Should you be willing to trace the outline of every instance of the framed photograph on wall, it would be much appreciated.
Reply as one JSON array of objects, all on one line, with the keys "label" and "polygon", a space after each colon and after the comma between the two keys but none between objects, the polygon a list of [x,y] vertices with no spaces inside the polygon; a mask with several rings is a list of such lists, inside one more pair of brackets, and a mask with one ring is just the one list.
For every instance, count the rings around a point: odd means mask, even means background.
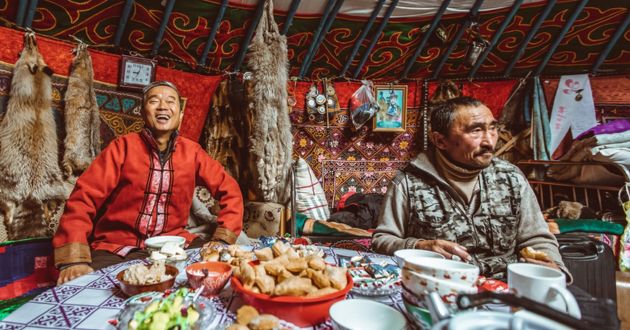
[{"label": "framed photograph on wall", "polygon": [[375,85],[375,95],[379,109],[374,117],[373,127],[373,131],[384,132],[401,132],[405,131],[406,125],[406,118],[407,98],[408,90],[406,85]]}]

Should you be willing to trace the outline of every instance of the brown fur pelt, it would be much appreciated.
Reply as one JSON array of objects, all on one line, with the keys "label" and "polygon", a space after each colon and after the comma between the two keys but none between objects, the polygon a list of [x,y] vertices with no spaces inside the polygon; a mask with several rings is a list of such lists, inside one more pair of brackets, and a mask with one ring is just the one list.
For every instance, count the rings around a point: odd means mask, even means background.
[{"label": "brown fur pelt", "polygon": [[252,185],[259,201],[283,203],[288,199],[288,184],[287,179],[291,164],[292,150],[292,135],[287,103],[287,91],[288,67],[286,37],[280,34],[273,16],[273,4],[271,0],[266,0],[265,9],[249,51],[249,66],[253,74],[253,92],[250,96],[249,112],[252,122],[250,153],[249,163],[253,171],[253,180]]},{"label": "brown fur pelt", "polygon": [[69,78],[68,85],[65,95],[65,122],[66,136],[64,142],[64,148],[63,169],[66,176],[79,175],[85,170],[100,151],[100,120],[99,111],[93,84],[93,72],[92,61],[86,44],[80,43],[75,50],[75,55],[72,65],[72,71]]},{"label": "brown fur pelt", "polygon": [[205,140],[205,149],[208,154],[218,161],[225,167],[227,172],[239,182],[241,182],[241,164],[245,164],[246,158],[244,154],[245,149],[243,137],[239,132],[244,124],[242,116],[243,111],[232,111],[228,97],[228,87],[229,81],[223,80],[220,84],[212,98],[212,107],[209,112],[204,130]]},{"label": "brown fur pelt", "polygon": [[[62,174],[59,166],[58,141],[56,126],[51,107],[52,91],[51,77],[52,73],[38,51],[34,33],[29,31],[25,35],[24,47],[14,68],[9,99],[6,113],[0,125],[0,206],[4,214],[5,224],[9,233],[17,225],[13,223],[16,207],[26,201],[31,205],[30,209],[40,208],[44,209],[43,201],[47,200],[66,199],[70,189],[62,182]],[[34,222],[31,226],[38,226]]]}]

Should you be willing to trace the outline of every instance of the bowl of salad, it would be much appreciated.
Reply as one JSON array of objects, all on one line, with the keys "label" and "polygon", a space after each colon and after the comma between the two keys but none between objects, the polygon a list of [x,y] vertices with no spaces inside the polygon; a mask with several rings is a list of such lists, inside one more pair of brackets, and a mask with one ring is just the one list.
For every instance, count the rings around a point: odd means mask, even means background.
[{"label": "bowl of salad", "polygon": [[118,316],[117,329],[143,330],[192,329],[190,330],[203,329],[208,329],[217,313],[210,300],[202,296],[193,301],[193,292],[186,288],[181,288],[177,290],[166,294],[152,296],[148,299],[130,300],[136,303],[128,303]]}]

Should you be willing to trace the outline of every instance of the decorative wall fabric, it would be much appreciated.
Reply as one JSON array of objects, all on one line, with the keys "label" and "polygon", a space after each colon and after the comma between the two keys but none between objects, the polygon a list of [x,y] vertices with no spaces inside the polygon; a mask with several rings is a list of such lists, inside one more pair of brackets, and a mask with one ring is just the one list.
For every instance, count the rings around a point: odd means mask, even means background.
[{"label": "decorative wall fabric", "polygon": [[250,49],[248,64],[253,74],[252,83],[252,92],[249,96],[250,102],[248,110],[251,116],[252,130],[250,134],[250,156],[249,163],[253,173],[250,187],[256,195],[258,201],[285,203],[289,197],[289,185],[287,179],[291,165],[292,147],[291,124],[288,114],[287,97],[287,83],[288,79],[286,37],[280,34],[273,16],[273,1],[265,0],[265,8]]},{"label": "decorative wall fabric", "polygon": [[[52,72],[43,59],[38,49],[34,34],[28,31],[24,37],[24,47],[14,68],[9,99],[6,112],[0,124],[0,207],[9,235],[9,239],[16,239],[12,236],[24,231],[27,237],[42,224],[36,221],[43,219],[42,215],[46,210],[45,200],[64,200],[70,193],[69,187],[64,184],[59,164],[58,139],[55,122],[51,108],[52,95],[51,76]],[[25,209],[32,211],[31,217],[19,220],[15,217],[17,208],[24,203],[28,205]]]},{"label": "decorative wall fabric", "polygon": [[583,132],[591,128],[597,124],[596,120],[594,102],[588,75],[584,74],[579,75],[566,75],[561,77],[559,88],[556,92],[550,119],[550,151],[557,159],[559,155],[555,155],[556,150],[570,131],[573,139]]},{"label": "decorative wall fabric", "polygon": [[63,169],[66,176],[79,175],[87,168],[95,157],[99,154],[101,149],[100,132],[100,121],[99,110],[93,85],[93,71],[91,58],[86,44],[82,43],[77,46],[65,96],[65,107],[64,111],[65,131]]},{"label": "decorative wall fabric", "polygon": [[[545,74],[558,75],[590,70],[598,55],[609,41],[612,34],[627,15],[627,0],[591,0],[566,34],[545,68]],[[68,38],[73,35],[92,43],[112,45],[125,0],[106,1],[40,1],[35,12],[34,29],[60,38]],[[177,1],[157,53],[188,63],[196,63],[202,52],[221,4],[220,0]],[[390,18],[361,71],[361,78],[396,80],[422,38],[421,28],[430,22],[432,17]],[[337,16],[314,57],[310,73],[313,77],[336,76],[344,65],[367,20],[364,16],[343,15]],[[214,46],[210,48],[207,64],[214,69],[231,70],[249,24],[254,16],[255,6],[243,5],[241,1],[231,1],[220,24]],[[478,75],[496,75],[504,70],[514,55],[515,50],[540,15],[547,2],[539,1],[532,4],[523,4],[480,69]],[[166,7],[159,0],[135,0],[121,43],[122,48],[149,54]],[[553,40],[577,5],[578,0],[558,1],[516,64],[513,74],[522,76],[536,68],[547,53]],[[291,75],[297,75],[314,36],[322,15],[300,14],[302,7],[321,5],[325,1],[316,1],[312,4],[303,1],[287,34]],[[410,78],[429,76],[448,47],[430,43],[412,66]],[[602,66],[602,70],[624,70],[630,63],[630,34],[625,33]],[[481,12],[478,19],[480,34],[487,38],[493,35],[514,2],[505,0],[505,8]],[[442,72],[446,76],[465,75],[469,68],[463,64],[467,49],[463,42],[451,55]],[[467,14],[466,10],[458,13],[446,13],[441,22],[451,39]],[[0,20],[13,24],[20,1],[4,1],[0,9]],[[353,72],[358,62],[372,40],[371,36],[364,40],[349,72]],[[286,11],[279,9],[276,14],[276,21],[282,25],[286,20]],[[195,68],[174,60],[171,65],[191,72]],[[375,1],[362,2],[362,11],[372,11]],[[470,0],[464,6],[458,1],[451,1],[450,9],[460,5],[469,10]],[[401,10],[402,0],[395,11]]]},{"label": "decorative wall fabric", "polygon": [[[183,121],[180,130],[181,134],[196,141],[200,137],[213,93],[221,80],[221,76],[214,76],[191,73],[164,67],[158,66],[156,72],[156,80],[168,80],[176,84],[181,95],[185,100],[185,109]],[[38,47],[46,62],[56,75],[69,76],[72,60],[72,50],[76,44],[54,40],[38,35]],[[103,84],[107,84],[111,90],[116,90],[121,61],[120,56],[95,50],[89,49],[93,64],[94,76],[94,81]],[[0,49],[0,61],[12,66],[16,62],[23,43],[23,33],[19,31],[0,26],[0,37],[3,41],[3,45]],[[131,95],[139,95],[134,92],[120,91],[120,94]],[[129,107],[126,104],[118,106]],[[88,38],[83,40],[92,40]]]},{"label": "decorative wall fabric", "polygon": [[[532,148],[534,153],[533,157],[537,160],[550,160],[551,153],[550,150],[550,146],[551,138],[549,126],[549,117],[543,91],[539,77],[533,77],[533,88],[531,96],[532,129]],[[523,109],[526,111],[531,111],[528,109]]]}]

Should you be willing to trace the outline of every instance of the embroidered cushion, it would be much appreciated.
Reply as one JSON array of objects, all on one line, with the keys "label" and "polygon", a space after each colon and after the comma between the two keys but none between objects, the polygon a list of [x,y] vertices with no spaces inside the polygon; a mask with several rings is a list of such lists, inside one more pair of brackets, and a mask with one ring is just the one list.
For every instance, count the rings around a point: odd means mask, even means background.
[{"label": "embroidered cushion", "polygon": [[317,220],[325,221],[329,218],[330,212],[324,191],[319,181],[305,159],[299,158],[297,162],[296,171],[296,206],[297,212],[307,215],[310,218]]},{"label": "embroidered cushion", "polygon": [[285,210],[283,206],[279,204],[268,202],[246,202],[244,206],[244,214],[243,229],[249,238],[257,238],[261,236],[276,236],[281,234],[280,231],[281,224],[284,220]]}]

